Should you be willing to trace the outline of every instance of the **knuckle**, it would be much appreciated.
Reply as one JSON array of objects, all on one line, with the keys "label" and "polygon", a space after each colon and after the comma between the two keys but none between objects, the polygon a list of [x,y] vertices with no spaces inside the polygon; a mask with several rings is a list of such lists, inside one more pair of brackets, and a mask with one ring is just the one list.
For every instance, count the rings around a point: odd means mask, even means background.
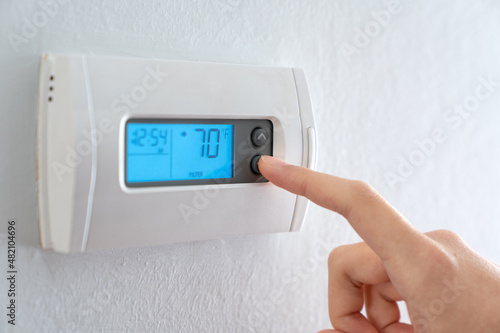
[{"label": "knuckle", "polygon": [[376,199],[380,198],[380,196],[372,186],[365,182],[357,180],[349,181],[350,202],[345,205],[340,212],[343,215],[349,220],[354,219],[356,216],[355,206],[366,205],[370,204]]},{"label": "knuckle", "polygon": [[433,231],[432,231],[426,234],[436,241],[446,246],[449,245],[454,245],[465,244],[465,242],[461,236],[455,232],[445,229],[441,229]]},{"label": "knuckle", "polygon": [[355,180],[351,182],[351,188],[354,195],[361,199],[372,199],[379,196],[378,192],[369,184],[363,181],[357,180]]},{"label": "knuckle", "polygon": [[463,238],[455,232],[450,230],[443,229],[438,231],[442,234],[443,238],[454,243],[456,243],[463,242]]},{"label": "knuckle", "polygon": [[336,267],[340,266],[340,265],[345,257],[349,250],[349,246],[347,245],[343,245],[335,248],[330,252],[328,259],[328,264],[330,268]]},{"label": "knuckle", "polygon": [[454,275],[458,271],[459,267],[457,259],[453,253],[448,251],[440,246],[435,246],[429,250],[428,255],[428,264],[429,262],[428,270],[431,276],[437,276]]}]

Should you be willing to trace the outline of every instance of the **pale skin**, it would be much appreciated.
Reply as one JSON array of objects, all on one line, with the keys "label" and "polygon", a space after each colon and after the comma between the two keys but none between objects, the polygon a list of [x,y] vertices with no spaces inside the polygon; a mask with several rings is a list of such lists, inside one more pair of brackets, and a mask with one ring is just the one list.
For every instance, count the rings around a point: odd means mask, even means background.
[{"label": "pale skin", "polygon": [[[369,185],[361,181],[349,180],[291,165],[273,157],[263,156],[259,161],[259,169],[266,178],[277,186],[296,194],[306,197],[317,204],[344,216],[365,242],[338,247],[331,252],[328,262],[329,272],[329,314],[333,329],[325,329],[321,333],[451,333],[495,333],[500,332],[500,267],[475,252],[456,234],[447,230],[437,230],[425,234],[418,231]],[[398,300],[406,303],[412,324],[401,323]],[[366,318],[361,312],[364,306],[366,310]]]}]

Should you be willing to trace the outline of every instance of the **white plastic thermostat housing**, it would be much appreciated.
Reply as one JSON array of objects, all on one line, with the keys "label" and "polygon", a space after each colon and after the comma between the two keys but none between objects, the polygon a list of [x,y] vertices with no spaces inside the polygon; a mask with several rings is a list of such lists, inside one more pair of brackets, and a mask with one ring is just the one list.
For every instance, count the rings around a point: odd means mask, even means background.
[{"label": "white plastic thermostat housing", "polygon": [[[106,248],[131,247],[266,233],[295,231],[300,230],[308,204],[307,199],[294,195],[267,182],[228,183],[163,186],[129,187],[124,180],[125,166],[125,124],[131,119],[186,119],[265,120],[273,123],[272,154],[292,164],[315,169],[315,127],[305,75],[301,69],[147,59],[48,54],[41,57],[38,112],[38,195],[41,248],[67,253]],[[241,149],[245,143],[235,142],[235,149]]]}]

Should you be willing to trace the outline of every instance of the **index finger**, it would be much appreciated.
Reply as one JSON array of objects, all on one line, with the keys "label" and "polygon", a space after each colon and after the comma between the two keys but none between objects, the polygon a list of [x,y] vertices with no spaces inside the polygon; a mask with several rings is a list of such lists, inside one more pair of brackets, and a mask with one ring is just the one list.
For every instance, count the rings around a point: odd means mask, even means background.
[{"label": "index finger", "polygon": [[260,172],[272,183],[295,194],[307,197],[314,203],[343,215],[360,236],[385,263],[392,258],[415,258],[415,249],[421,249],[425,244],[429,244],[429,240],[412,226],[385,200],[370,186],[364,182],[346,179],[287,164],[283,161],[271,156],[261,156],[258,165]]}]

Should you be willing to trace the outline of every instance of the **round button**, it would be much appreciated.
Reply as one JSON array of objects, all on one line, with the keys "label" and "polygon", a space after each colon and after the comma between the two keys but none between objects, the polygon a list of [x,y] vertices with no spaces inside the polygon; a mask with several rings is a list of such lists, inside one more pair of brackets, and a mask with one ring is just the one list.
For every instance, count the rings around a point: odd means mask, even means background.
[{"label": "round button", "polygon": [[253,157],[250,163],[250,167],[253,173],[260,175],[260,172],[258,167],[258,163],[260,159],[261,156],[259,155],[257,155]]},{"label": "round button", "polygon": [[269,137],[268,133],[265,129],[261,128],[255,128],[252,133],[251,136],[252,143],[257,147],[261,147],[262,146],[268,141],[268,137]]}]

